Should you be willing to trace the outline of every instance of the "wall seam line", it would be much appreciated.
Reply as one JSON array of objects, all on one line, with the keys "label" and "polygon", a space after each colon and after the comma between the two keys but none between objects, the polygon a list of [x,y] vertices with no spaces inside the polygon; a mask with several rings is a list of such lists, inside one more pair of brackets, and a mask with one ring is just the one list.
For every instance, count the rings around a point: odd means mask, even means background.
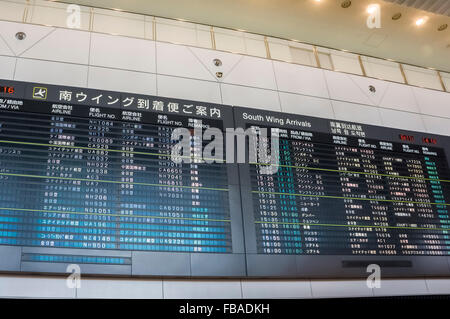
[{"label": "wall seam line", "polygon": [[429,288],[427,281],[427,278],[426,277],[422,278],[424,279],[425,286],[428,293],[428,294],[432,294],[432,293]]},{"label": "wall seam line", "polygon": [[18,59],[17,57],[13,57],[15,58],[15,62],[14,66],[13,75],[12,79],[15,80],[16,72],[17,67]]},{"label": "wall seam line", "polygon": [[310,279],[308,280],[311,294],[311,298],[314,298],[314,295],[312,285],[312,280]]},{"label": "wall seam line", "polygon": [[212,73],[209,69],[197,55],[193,51],[189,46],[184,46],[195,58],[205,69],[212,77],[213,78],[215,83],[220,82],[218,83],[222,82],[218,79],[217,79],[216,75]]},{"label": "wall seam line", "polygon": [[57,30],[57,28],[53,28],[53,29],[49,31],[46,35],[37,41],[29,47],[17,55],[19,58],[22,55],[27,52],[34,47],[43,40],[50,36],[53,33]]},{"label": "wall seam line", "polygon": [[159,95],[158,76],[159,78],[158,67],[158,61],[157,57],[158,53],[157,43],[156,41],[152,41],[154,42],[154,54],[155,72],[155,83],[156,95]]},{"label": "wall seam line", "polygon": [[[435,116],[423,114],[422,112],[422,108],[421,108],[418,100],[414,89],[411,88],[412,95],[415,102],[419,111],[419,113],[418,113],[421,119],[421,121],[427,133],[430,133],[430,131],[427,126],[425,121],[424,116],[430,116],[434,117]],[[445,116],[444,118],[446,118]]]},{"label": "wall seam line", "polygon": [[245,56],[243,55],[241,55],[241,57],[239,59],[231,68],[222,80],[221,82],[224,83],[224,80],[234,71],[237,66],[241,63]]},{"label": "wall seam line", "polygon": [[5,44],[11,52],[14,57],[17,57],[17,55],[14,51],[9,45],[2,35],[0,33],[0,38]]},{"label": "wall seam line", "polygon": [[164,286],[165,280],[166,279],[162,279],[161,281],[161,285],[162,299],[166,299],[165,294]]},{"label": "wall seam line", "polygon": [[220,96],[221,104],[224,104],[223,99],[222,87],[222,83],[219,82],[218,84],[219,86],[219,92]]},{"label": "wall seam line", "polygon": [[336,113],[334,108],[333,101],[335,99],[332,99],[330,92],[328,80],[326,74],[324,70],[322,70],[322,74],[325,82],[325,86],[327,90],[328,95],[328,99],[330,102],[331,107],[334,119],[338,119],[336,117]]},{"label": "wall seam line", "polygon": [[276,75],[275,66],[273,61],[271,61],[272,70],[274,78],[275,85],[278,99],[279,105],[279,110],[283,112],[283,109],[281,99],[281,95],[279,89],[278,83]]},{"label": "wall seam line", "polygon": [[91,67],[91,56],[92,38],[92,32],[90,32],[89,43],[88,56],[87,69],[86,84],[88,88],[89,86],[89,78]]}]

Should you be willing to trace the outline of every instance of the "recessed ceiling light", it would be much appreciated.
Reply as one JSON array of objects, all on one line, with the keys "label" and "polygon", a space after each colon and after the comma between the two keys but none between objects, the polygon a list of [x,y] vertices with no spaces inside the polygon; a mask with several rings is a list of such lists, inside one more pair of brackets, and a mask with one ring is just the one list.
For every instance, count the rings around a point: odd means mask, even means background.
[{"label": "recessed ceiling light", "polygon": [[422,26],[424,23],[425,25],[426,19],[424,18],[420,18],[416,20],[415,24],[418,26]]},{"label": "recessed ceiling light", "polygon": [[402,16],[403,15],[399,12],[400,13],[397,13],[392,16],[392,20],[399,20]]},{"label": "recessed ceiling light", "polygon": [[342,8],[346,8],[350,7],[352,3],[351,0],[346,0],[342,2],[341,5]]},{"label": "recessed ceiling light", "polygon": [[438,31],[443,31],[447,29],[448,28],[448,24],[443,24],[438,27]]},{"label": "recessed ceiling light", "polygon": [[371,14],[375,13],[377,9],[377,5],[369,5],[367,9],[367,13]]}]

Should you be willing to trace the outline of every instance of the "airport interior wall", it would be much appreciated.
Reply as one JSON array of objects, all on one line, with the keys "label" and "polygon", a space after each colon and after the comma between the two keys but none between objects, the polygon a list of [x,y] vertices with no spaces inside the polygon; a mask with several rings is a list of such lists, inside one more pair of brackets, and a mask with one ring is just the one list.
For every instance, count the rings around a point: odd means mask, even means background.
[{"label": "airport interior wall", "polygon": [[[450,136],[450,93],[350,74],[251,56],[145,39],[38,25],[0,21],[0,78],[138,93],[248,107],[383,126]],[[450,293],[450,278],[382,279],[381,288],[369,289],[364,280],[276,280],[270,279],[246,280],[212,279],[206,280],[161,278],[141,279],[119,278],[82,278],[80,289],[67,289],[65,277],[28,275],[0,274],[0,297],[129,298],[306,298],[438,294]],[[13,35],[22,30],[28,37],[20,42]],[[223,64],[218,67],[212,62],[219,58]],[[370,84],[376,88],[376,93],[369,90]],[[216,76],[217,72],[223,72],[221,79]]]}]

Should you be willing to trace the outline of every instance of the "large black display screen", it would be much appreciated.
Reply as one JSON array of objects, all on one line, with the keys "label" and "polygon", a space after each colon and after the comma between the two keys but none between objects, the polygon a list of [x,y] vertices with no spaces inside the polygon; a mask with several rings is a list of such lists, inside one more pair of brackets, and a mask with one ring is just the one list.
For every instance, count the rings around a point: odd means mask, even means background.
[{"label": "large black display screen", "polygon": [[[127,258],[119,252],[164,252],[194,254],[204,253],[230,255],[240,251],[239,234],[233,250],[233,233],[232,218],[236,219],[238,227],[241,219],[239,206],[233,210],[237,214],[233,217],[231,211],[232,201],[238,203],[240,198],[230,193],[230,176],[238,175],[223,163],[204,163],[195,150],[202,150],[205,143],[193,136],[189,142],[192,150],[192,163],[175,163],[171,157],[171,150],[176,141],[171,138],[173,130],[178,127],[204,130],[211,127],[223,130],[225,126],[233,126],[231,107],[130,94],[32,84],[7,83],[2,91],[0,118],[0,245],[80,250],[74,256],[71,250],[30,250],[22,254],[21,261],[27,263],[75,263],[133,266],[133,256]],[[102,254],[87,255],[83,250],[102,250]],[[107,251],[118,251],[119,255],[111,254]],[[149,266],[147,274],[155,274]],[[235,232],[242,232],[239,226]],[[180,274],[189,275],[189,271]]]},{"label": "large black display screen", "polygon": [[[252,131],[260,131],[262,127],[276,132],[279,136],[279,159],[276,172],[272,174],[260,173],[267,164],[249,163],[241,166],[240,172],[243,198],[249,198],[243,202],[249,275],[306,274],[338,274],[342,271],[352,273],[351,268],[362,268],[372,262],[384,261],[384,267],[392,269],[409,268],[408,274],[417,266],[418,256],[450,256],[450,173],[444,147],[448,146],[448,138],[358,124],[337,120],[327,120],[296,115],[235,108],[235,120],[237,125]],[[442,265],[442,272],[448,272],[447,257],[428,259],[433,266]],[[263,147],[271,145],[267,139]]]}]

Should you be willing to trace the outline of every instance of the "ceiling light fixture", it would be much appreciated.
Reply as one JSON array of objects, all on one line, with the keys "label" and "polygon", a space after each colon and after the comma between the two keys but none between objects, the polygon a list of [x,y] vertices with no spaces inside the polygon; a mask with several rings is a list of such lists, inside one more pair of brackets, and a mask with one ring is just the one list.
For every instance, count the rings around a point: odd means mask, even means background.
[{"label": "ceiling light fixture", "polygon": [[351,0],[346,0],[342,2],[341,5],[342,8],[347,8],[351,6],[352,2]]},{"label": "ceiling light fixture", "polygon": [[399,12],[400,13],[397,13],[392,16],[392,20],[399,20],[402,16],[403,15]]},{"label": "ceiling light fixture", "polygon": [[420,19],[416,20],[415,24],[418,26],[421,26],[425,24],[426,20],[425,18],[418,18]]},{"label": "ceiling light fixture", "polygon": [[369,5],[367,9],[367,13],[371,14],[375,13],[377,9],[377,5]]},{"label": "ceiling light fixture", "polygon": [[448,24],[443,24],[438,27],[438,31],[443,31],[447,29],[448,28]]}]

